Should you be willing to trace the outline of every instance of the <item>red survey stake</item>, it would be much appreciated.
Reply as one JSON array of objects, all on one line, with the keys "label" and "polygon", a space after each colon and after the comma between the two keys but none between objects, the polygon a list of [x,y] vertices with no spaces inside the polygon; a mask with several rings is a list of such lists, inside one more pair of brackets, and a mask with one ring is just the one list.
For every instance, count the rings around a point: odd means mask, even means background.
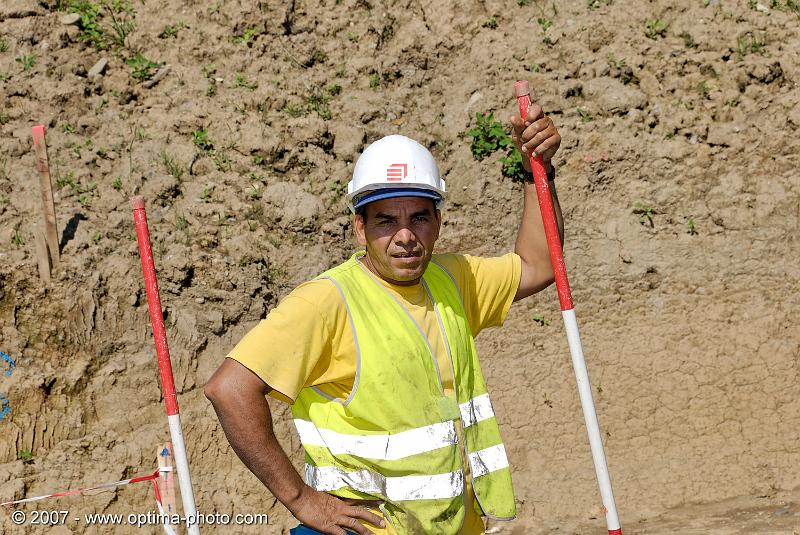
[{"label": "red survey stake", "polygon": [[[144,200],[140,195],[131,199],[134,221],[145,284],[150,317],[153,331],[168,422],[178,474],[178,480],[185,518],[197,518],[197,513],[182,430],[167,339],[165,330],[156,274],[153,257]],[[189,535],[200,535],[198,524],[189,524],[187,527]]]},{"label": "red survey stake", "polygon": [[[621,531],[600,431],[595,409],[576,318],[551,196],[542,157],[530,158],[536,191],[541,213],[558,295],[583,412],[588,434],[596,475],[600,489],[609,535],[621,535]],[[517,81],[514,87],[521,118],[525,120],[531,103],[529,85],[527,81]]]}]

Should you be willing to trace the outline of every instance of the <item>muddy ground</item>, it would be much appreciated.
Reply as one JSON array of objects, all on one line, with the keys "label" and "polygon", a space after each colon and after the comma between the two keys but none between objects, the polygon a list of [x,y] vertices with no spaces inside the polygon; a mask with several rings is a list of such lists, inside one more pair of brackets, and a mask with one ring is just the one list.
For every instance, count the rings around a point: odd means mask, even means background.
[{"label": "muddy ground", "polygon": [[[800,332],[797,325],[800,244],[800,98],[800,7],[795,0],[646,2],[627,0],[433,2],[357,0],[319,2],[134,0],[92,14],[91,2],[4,0],[0,4],[0,349],[16,363],[1,362],[0,502],[150,473],[159,444],[168,439],[129,202],[134,193],[145,196],[199,510],[207,512],[272,514],[271,527],[207,528],[204,533],[283,533],[292,519],[234,456],[201,389],[230,347],[295,285],[343,259],[354,249],[344,193],[354,160],[366,143],[390,133],[408,134],[432,149],[450,188],[440,249],[491,255],[511,250],[521,206],[520,186],[501,176],[501,151],[476,162],[466,133],[482,112],[504,119],[514,112],[512,81],[525,77],[564,135],[556,179],[567,224],[566,257],[620,514],[627,533],[797,533],[800,478]],[[604,524],[554,289],[514,306],[505,327],[481,334],[478,343],[514,472],[520,515],[514,523],[489,526],[504,533],[604,533]],[[49,285],[39,282],[33,236],[41,219],[30,126],[46,125],[63,258]],[[41,503],[38,508],[129,514],[154,509],[152,491],[146,485]],[[273,402],[279,434],[299,467],[302,453],[282,405]],[[112,533],[73,522],[47,533]],[[1,532],[38,533],[32,526],[13,527],[3,514]],[[63,24],[65,15],[76,10],[84,14],[79,25]],[[100,75],[90,71],[102,57],[109,61]],[[158,532],[116,526],[113,533]]]}]

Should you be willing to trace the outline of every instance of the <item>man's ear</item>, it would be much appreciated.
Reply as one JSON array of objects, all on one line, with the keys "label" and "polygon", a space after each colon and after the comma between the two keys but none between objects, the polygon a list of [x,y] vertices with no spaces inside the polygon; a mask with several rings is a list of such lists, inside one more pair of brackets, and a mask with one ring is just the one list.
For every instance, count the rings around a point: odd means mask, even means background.
[{"label": "man's ear", "polygon": [[367,242],[365,234],[365,223],[363,217],[356,213],[353,217],[353,225],[355,236],[357,241],[360,246],[366,246]]},{"label": "man's ear", "polygon": [[435,216],[438,223],[437,238],[439,234],[439,233],[441,229],[442,221],[442,217],[441,212],[439,209],[435,209]]}]

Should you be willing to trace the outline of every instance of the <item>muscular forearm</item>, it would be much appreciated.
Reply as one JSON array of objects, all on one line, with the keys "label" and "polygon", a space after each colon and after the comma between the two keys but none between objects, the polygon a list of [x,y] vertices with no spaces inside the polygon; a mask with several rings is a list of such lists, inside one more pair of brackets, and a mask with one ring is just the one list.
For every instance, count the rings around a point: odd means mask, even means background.
[{"label": "muscular forearm", "polygon": [[[536,192],[535,185],[525,183],[524,187],[524,202],[522,215],[514,251],[522,258],[522,272],[520,286],[516,299],[520,299],[537,292],[551,284],[553,280],[553,273],[541,214]],[[554,183],[550,181],[549,185],[560,238],[563,244],[563,219]]]},{"label": "muscular forearm", "polygon": [[272,418],[265,396],[269,391],[269,387],[253,373],[234,360],[226,359],[211,379],[205,389],[205,395],[212,403],[227,437],[235,452],[244,463],[287,508],[301,522],[327,535],[345,535],[344,528],[362,535],[374,533],[360,522],[364,521],[383,528],[385,523],[381,517],[360,506],[365,504],[337,498],[313,489],[303,482],[275,437],[272,426]]},{"label": "muscular forearm", "polygon": [[274,435],[270,410],[263,392],[254,391],[242,387],[235,379],[222,376],[214,378],[206,389],[206,394],[212,403],[229,442],[240,459],[262,482],[278,500],[291,510],[293,504],[303,491],[305,484],[296,471]]}]

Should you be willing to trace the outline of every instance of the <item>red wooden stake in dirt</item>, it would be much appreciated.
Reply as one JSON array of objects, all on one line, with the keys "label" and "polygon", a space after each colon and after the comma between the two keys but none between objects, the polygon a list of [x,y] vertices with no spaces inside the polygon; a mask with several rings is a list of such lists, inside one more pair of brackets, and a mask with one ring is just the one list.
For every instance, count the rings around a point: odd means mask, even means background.
[{"label": "red wooden stake in dirt", "polygon": [[[621,531],[603,446],[584,357],[568,279],[551,196],[541,155],[530,160],[538,199],[563,318],[565,326],[582,407],[587,428],[592,455],[605,513],[609,535],[621,535]],[[525,119],[531,102],[529,85],[527,81],[517,81],[514,86],[521,118]]]},{"label": "red wooden stake in dirt", "polygon": [[198,517],[192,487],[184,439],[182,431],[168,345],[164,326],[163,317],[146,215],[144,199],[140,195],[131,199],[134,215],[134,221],[141,260],[151,321],[155,342],[161,381],[171,437],[174,448],[173,452],[178,470],[178,479],[185,516],[192,521],[187,526],[189,535],[199,535],[200,531],[196,521]]},{"label": "red wooden stake in dirt", "polygon": [[56,217],[46,144],[44,126],[37,125],[32,127],[33,142],[39,176],[43,218],[44,222],[44,229],[35,231],[35,239],[40,275],[45,282],[49,282],[52,269],[58,265],[60,259]]}]

